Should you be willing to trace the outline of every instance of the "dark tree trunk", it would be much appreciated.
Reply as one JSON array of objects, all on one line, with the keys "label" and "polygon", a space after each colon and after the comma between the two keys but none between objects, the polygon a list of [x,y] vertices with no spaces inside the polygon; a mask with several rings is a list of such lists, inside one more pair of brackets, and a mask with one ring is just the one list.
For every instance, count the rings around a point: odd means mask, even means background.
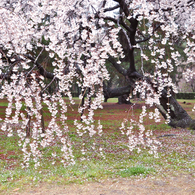
[{"label": "dark tree trunk", "polygon": [[[160,102],[161,106],[157,105],[156,106],[159,110],[165,119],[167,119],[167,115],[166,114],[168,113],[167,110],[170,109],[170,114],[169,112],[170,118],[170,120],[169,125],[173,127],[177,127],[186,128],[188,127],[194,130],[195,130],[195,120],[192,119],[188,114],[177,101],[174,97],[175,96],[172,96],[168,98],[167,95],[166,90],[163,90],[162,95],[161,99],[160,97]],[[169,105],[166,104],[168,103]]]},{"label": "dark tree trunk", "polygon": [[129,95],[130,92],[132,87],[129,85],[124,87],[115,88],[109,89],[111,88],[107,89],[104,89],[104,95],[105,99],[116,97],[118,97],[124,95],[124,94]]},{"label": "dark tree trunk", "polygon": [[127,100],[128,96],[128,95],[125,94],[118,97],[118,104],[131,104],[130,100]]}]

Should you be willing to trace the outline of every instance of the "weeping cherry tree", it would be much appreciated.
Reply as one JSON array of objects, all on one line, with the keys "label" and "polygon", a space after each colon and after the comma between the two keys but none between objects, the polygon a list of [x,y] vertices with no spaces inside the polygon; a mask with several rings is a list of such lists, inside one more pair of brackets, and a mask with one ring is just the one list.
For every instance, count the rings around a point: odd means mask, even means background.
[{"label": "weeping cherry tree", "polygon": [[[63,98],[65,95],[69,99],[68,103],[74,104],[71,91],[72,85],[75,79],[82,92],[79,97],[83,102],[78,109],[78,113],[81,113],[81,121],[75,120],[74,124],[78,136],[82,136],[87,133],[92,137],[97,134],[103,136],[101,121],[95,122],[93,116],[96,109],[102,108],[103,97],[110,98],[132,93],[135,95],[139,93],[140,98],[144,99],[146,104],[143,108],[138,121],[131,119],[121,124],[120,130],[127,135],[129,151],[141,146],[149,148],[150,153],[157,154],[157,147],[160,143],[152,136],[152,132],[144,127],[143,120],[146,115],[158,122],[161,114],[165,118],[165,122],[174,127],[190,128],[195,129],[195,122],[179,104],[173,96],[177,92],[177,88],[173,81],[172,72],[181,65],[186,64],[185,76],[188,82],[195,73],[186,67],[194,63],[195,49],[195,22],[195,4],[193,0],[103,0],[99,1],[91,0],[9,0],[1,0],[0,5],[0,75],[1,85],[0,98],[8,101],[5,117],[1,122],[1,130],[6,132],[8,136],[14,135],[12,125],[19,124],[17,134],[20,138],[19,143],[24,154],[23,164],[27,167],[30,159],[35,162],[35,167],[39,166],[39,160],[43,154],[40,148],[45,148],[60,142],[61,152],[60,160],[65,164],[75,164],[71,141],[68,135],[69,127],[66,122],[67,118],[67,99]],[[104,81],[109,80],[109,75],[106,63],[127,79],[127,85],[119,88],[107,88]],[[47,107],[51,115],[49,124],[44,127],[42,112],[43,102]],[[44,67],[40,59],[45,51],[52,63],[52,67]],[[175,46],[178,42],[183,45],[185,58],[183,58]],[[140,54],[141,69],[137,67],[135,59],[138,50]],[[119,32],[126,42],[126,48],[119,42]],[[26,128],[31,120],[31,136],[27,135]],[[128,67],[124,68],[121,62],[124,58],[128,59]],[[147,107],[156,106],[155,112],[148,112]],[[50,94],[49,88],[55,82],[55,90]],[[149,62],[153,70],[149,72],[145,64]],[[132,130],[136,126],[139,133],[135,135]],[[25,114],[21,109],[25,106]],[[98,151],[103,155],[101,147]],[[53,157],[59,155],[52,153]]]}]

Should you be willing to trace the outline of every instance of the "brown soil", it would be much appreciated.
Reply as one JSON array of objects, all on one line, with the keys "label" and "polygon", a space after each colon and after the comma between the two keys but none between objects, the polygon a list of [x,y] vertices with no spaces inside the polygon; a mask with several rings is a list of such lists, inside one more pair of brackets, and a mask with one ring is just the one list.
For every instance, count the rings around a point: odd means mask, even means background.
[{"label": "brown soil", "polygon": [[82,184],[72,184],[63,186],[55,184],[48,184],[44,185],[42,183],[39,187],[31,189],[25,192],[18,192],[16,191],[12,194],[19,195],[66,195],[64,194],[73,195],[149,195],[187,195],[191,195],[195,194],[195,178],[191,175],[179,175],[175,177],[169,177],[154,179],[156,178],[133,179],[135,178],[127,179],[120,178],[116,179],[110,179],[105,181],[93,182]]}]

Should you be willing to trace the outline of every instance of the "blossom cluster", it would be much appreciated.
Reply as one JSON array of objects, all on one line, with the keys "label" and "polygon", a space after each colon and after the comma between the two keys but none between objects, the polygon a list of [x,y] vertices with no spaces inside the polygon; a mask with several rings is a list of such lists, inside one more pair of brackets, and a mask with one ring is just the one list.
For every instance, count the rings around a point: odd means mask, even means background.
[{"label": "blossom cluster", "polygon": [[[126,120],[128,119],[125,119],[120,128],[121,132],[126,135],[128,139],[128,143],[127,145],[129,149],[129,151],[134,151],[132,150],[137,149],[138,154],[143,148],[146,149],[146,148],[150,150],[148,151],[150,154],[154,154],[155,157],[158,158],[158,147],[162,145],[161,144],[153,135],[153,134],[152,130],[146,130],[143,124],[143,121],[138,122],[132,119],[129,121]],[[144,113],[145,117],[147,115],[145,112],[145,108],[143,108],[142,113],[142,118]]]}]

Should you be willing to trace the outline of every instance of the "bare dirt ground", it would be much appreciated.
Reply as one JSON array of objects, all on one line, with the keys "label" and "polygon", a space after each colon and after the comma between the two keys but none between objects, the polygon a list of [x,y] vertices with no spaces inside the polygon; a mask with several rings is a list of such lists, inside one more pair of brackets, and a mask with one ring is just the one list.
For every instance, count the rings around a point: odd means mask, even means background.
[{"label": "bare dirt ground", "polygon": [[26,192],[22,192],[16,191],[12,194],[19,195],[143,195],[147,194],[152,195],[191,195],[195,194],[195,177],[191,175],[182,175],[184,174],[173,177],[169,177],[159,178],[158,179],[149,177],[147,178],[138,179],[130,178],[126,179],[120,178],[106,180],[97,182],[93,182],[82,184],[73,184],[62,186],[64,185],[50,184],[45,184],[47,185],[41,184],[39,187],[27,190]]}]

